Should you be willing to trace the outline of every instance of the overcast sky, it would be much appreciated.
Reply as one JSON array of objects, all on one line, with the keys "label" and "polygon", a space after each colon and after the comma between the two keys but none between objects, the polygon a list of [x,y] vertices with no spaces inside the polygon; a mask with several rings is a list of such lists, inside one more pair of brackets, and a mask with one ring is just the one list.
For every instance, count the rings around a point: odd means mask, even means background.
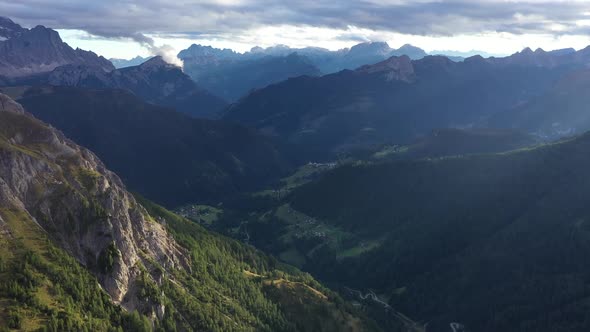
[{"label": "overcast sky", "polygon": [[455,50],[459,51],[480,50],[496,54],[509,54],[528,46],[532,48],[542,47],[547,50],[569,47],[580,49],[590,44],[590,0],[530,0],[522,1],[500,0],[256,0],[10,0],[0,0],[0,15],[7,16],[24,26],[31,27],[40,24],[59,30],[64,40],[73,46],[92,50],[104,56],[129,58],[138,55],[148,55],[156,49],[148,45],[153,41],[158,46],[169,45],[168,51],[176,52],[194,43],[230,48],[243,52],[254,46],[268,46],[283,44],[295,47],[320,46],[331,49],[348,47],[363,41],[387,41],[393,48],[408,43],[430,50]]}]

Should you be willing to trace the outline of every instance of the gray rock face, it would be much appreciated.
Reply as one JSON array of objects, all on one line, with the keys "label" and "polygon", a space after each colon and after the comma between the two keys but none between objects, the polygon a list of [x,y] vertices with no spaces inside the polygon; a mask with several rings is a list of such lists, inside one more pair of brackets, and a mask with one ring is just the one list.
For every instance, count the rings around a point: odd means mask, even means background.
[{"label": "gray rock face", "polygon": [[406,55],[399,57],[392,57],[385,61],[372,65],[365,66],[358,69],[357,71],[361,73],[372,74],[379,74],[383,75],[386,81],[396,81],[413,82],[415,79],[415,74],[411,59]]},{"label": "gray rock face", "polygon": [[58,67],[69,64],[82,64],[98,68],[104,71],[114,70],[112,63],[92,52],[72,48],[61,40],[60,36],[56,31],[42,26],[38,26],[32,29],[26,29],[6,18],[0,18],[0,75],[7,77],[20,77],[49,72]]},{"label": "gray rock face", "polygon": [[[187,256],[162,225],[151,218],[147,212],[126,190],[120,179],[108,170],[94,154],[68,140],[59,132],[28,115],[20,106],[5,95],[0,94],[0,207],[26,211],[59,244],[95,274],[115,303],[119,303],[128,309],[135,309],[138,302],[134,295],[135,281],[141,273],[140,267],[150,267],[152,262],[157,262],[167,270],[178,268],[188,268]],[[118,253],[113,264],[107,268],[100,266],[100,258],[113,244]]]},{"label": "gray rock face", "polygon": [[26,29],[24,29],[19,25],[15,23],[11,20],[9,18],[3,17],[0,16],[0,40],[5,40],[20,36]]}]

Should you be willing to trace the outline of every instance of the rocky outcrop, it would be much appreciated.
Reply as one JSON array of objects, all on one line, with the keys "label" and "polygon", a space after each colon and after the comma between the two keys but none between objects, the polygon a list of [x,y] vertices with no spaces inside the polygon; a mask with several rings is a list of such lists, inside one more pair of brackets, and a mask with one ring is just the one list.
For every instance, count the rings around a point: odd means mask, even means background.
[{"label": "rocky outcrop", "polygon": [[126,189],[118,177],[106,169],[102,162],[92,153],[68,140],[59,132],[28,115],[19,105],[6,96],[0,94],[0,207],[26,212],[59,244],[96,275],[102,285],[115,302],[121,304],[128,309],[135,309],[138,302],[135,296],[135,281],[144,269],[150,272],[158,266],[170,271],[177,268],[189,268],[188,259],[182,248],[176,243],[161,224],[154,220]]},{"label": "rocky outcrop", "polygon": [[402,56],[400,57],[392,57],[385,61],[372,65],[363,66],[357,70],[357,72],[367,74],[376,74],[383,75],[386,81],[397,81],[412,82],[416,79],[415,74],[411,59],[407,56]]},{"label": "rocky outcrop", "polygon": [[7,18],[0,18],[0,76],[15,78],[49,72],[58,67],[69,64],[82,64],[100,69],[104,71],[114,70],[112,63],[92,52],[72,48],[67,44],[63,42],[57,32],[43,26],[38,26],[32,29],[26,29]]}]

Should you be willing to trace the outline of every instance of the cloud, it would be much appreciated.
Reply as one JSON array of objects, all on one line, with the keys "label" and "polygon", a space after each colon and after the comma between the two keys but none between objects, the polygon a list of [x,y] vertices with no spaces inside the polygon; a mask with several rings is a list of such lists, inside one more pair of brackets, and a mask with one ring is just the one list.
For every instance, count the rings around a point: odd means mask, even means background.
[{"label": "cloud", "polygon": [[146,36],[140,33],[135,33],[130,35],[122,37],[127,37],[137,42],[144,47],[149,51],[151,55],[160,56],[167,62],[182,68],[184,63],[177,56],[177,51],[171,46],[167,44],[157,46],[152,38]]},{"label": "cloud", "polygon": [[[589,19],[587,1],[534,0],[516,1],[492,0],[411,0],[359,0],[353,1],[331,0],[196,0],[177,1],[159,0],[106,0],[91,2],[83,0],[0,0],[0,12],[27,24],[42,24],[63,29],[81,29],[100,36],[121,36],[139,33],[176,33],[180,31],[189,34],[216,34],[275,25],[299,25],[343,29],[349,26],[377,30],[384,30],[413,35],[449,35],[487,32],[580,34],[588,32],[588,26],[577,26],[576,22]],[[554,31],[553,27],[560,27],[559,31]]]},{"label": "cloud", "polygon": [[[132,39],[145,46],[151,53],[163,55],[172,52],[170,46],[156,47],[152,38],[162,41],[156,36],[165,36],[168,40],[176,38],[231,42],[242,45],[271,41],[281,43],[286,39],[281,37],[287,33],[296,44],[298,34],[308,35],[298,40],[315,41],[316,45],[323,46],[321,37],[328,41],[332,46],[367,40],[375,40],[403,36],[438,38],[445,40],[452,36],[495,35],[541,35],[565,41],[567,36],[589,35],[590,30],[590,9],[586,0],[351,0],[186,0],[181,1],[159,0],[103,0],[99,1],[77,0],[0,0],[0,12],[27,26],[41,24],[58,29],[74,29],[83,30],[93,35],[116,39]],[[309,33],[321,32],[317,39]]]}]

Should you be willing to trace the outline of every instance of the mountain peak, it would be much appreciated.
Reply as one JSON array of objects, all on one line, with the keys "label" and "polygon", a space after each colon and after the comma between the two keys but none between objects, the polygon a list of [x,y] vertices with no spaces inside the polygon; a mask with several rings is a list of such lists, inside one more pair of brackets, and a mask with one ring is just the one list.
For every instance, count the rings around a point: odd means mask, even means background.
[{"label": "mountain peak", "polygon": [[187,49],[183,50],[178,53],[178,58],[183,59],[181,60],[217,57],[221,59],[231,59],[239,54],[230,49],[221,49],[215,48],[211,46],[207,46],[198,44],[193,44]]},{"label": "mountain peak", "polygon": [[8,17],[0,16],[0,26],[12,25],[16,25],[16,23],[9,18]]},{"label": "mountain peak", "polygon": [[13,37],[17,36],[25,30],[21,26],[10,19],[9,18],[0,16],[0,41],[9,39]]},{"label": "mountain peak", "polygon": [[163,68],[178,68],[178,67],[165,61],[162,56],[154,56],[154,57],[146,61],[138,67],[146,69]]},{"label": "mountain peak", "polygon": [[402,50],[409,49],[413,50],[420,49],[420,48],[415,46],[411,44],[405,44],[398,49],[398,50]]},{"label": "mountain peak", "polygon": [[350,53],[357,52],[374,51],[389,52],[392,50],[387,42],[364,42],[366,43],[361,43],[354,46],[350,49]]},{"label": "mountain peak", "polygon": [[6,95],[1,93],[0,94],[0,112],[10,112],[20,114],[24,114],[25,112],[21,105],[17,103],[12,99]]},{"label": "mountain peak", "polygon": [[63,42],[58,32],[45,26],[39,25],[31,29],[24,28],[7,18],[0,18],[0,39],[4,47],[0,48],[0,75],[7,77],[23,77],[50,72],[60,66],[71,64],[78,64],[98,67],[105,71],[114,69],[111,63],[105,59],[91,52],[74,49],[67,44]]},{"label": "mountain peak", "polygon": [[398,49],[392,52],[392,55],[406,55],[415,60],[424,58],[428,55],[424,50],[418,47],[414,46],[410,44],[405,44]]},{"label": "mountain peak", "polygon": [[357,72],[369,74],[381,74],[385,76],[386,81],[396,81],[413,82],[415,79],[415,74],[411,59],[406,54],[398,57],[394,56],[386,60],[376,64],[364,66],[358,69]]}]

